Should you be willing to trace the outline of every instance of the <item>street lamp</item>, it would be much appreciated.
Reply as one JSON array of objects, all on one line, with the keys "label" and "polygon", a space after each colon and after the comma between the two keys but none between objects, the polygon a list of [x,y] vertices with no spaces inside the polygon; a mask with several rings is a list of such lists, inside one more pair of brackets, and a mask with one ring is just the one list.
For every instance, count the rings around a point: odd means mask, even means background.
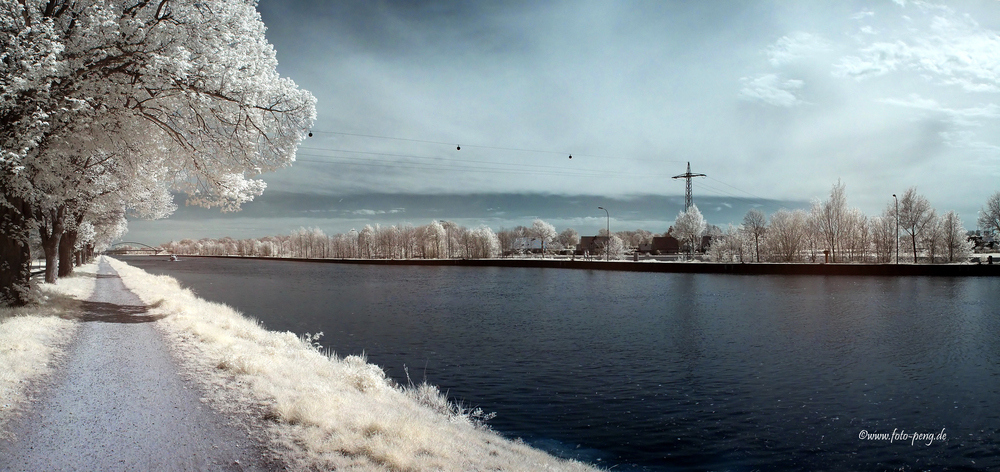
[{"label": "street lamp", "polygon": [[895,202],[896,231],[895,239],[896,257],[896,264],[899,265],[899,248],[898,244],[899,234],[899,225],[898,202],[897,194],[893,194],[893,195]]},{"label": "street lamp", "polygon": [[610,215],[607,209],[601,207],[597,208],[605,211],[607,216],[607,233],[606,238],[607,238],[605,246],[606,257],[606,261],[610,261]]}]

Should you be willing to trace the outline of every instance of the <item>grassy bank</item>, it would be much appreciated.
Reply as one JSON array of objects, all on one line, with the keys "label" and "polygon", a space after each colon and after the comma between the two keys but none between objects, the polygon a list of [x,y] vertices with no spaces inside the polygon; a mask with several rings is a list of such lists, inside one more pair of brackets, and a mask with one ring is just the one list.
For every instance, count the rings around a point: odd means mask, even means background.
[{"label": "grassy bank", "polygon": [[219,409],[254,414],[294,469],[378,470],[568,470],[594,470],[589,465],[562,460],[500,436],[479,424],[482,412],[466,410],[451,403],[431,385],[395,386],[380,368],[355,355],[342,358],[318,350],[308,337],[301,338],[289,332],[281,333],[266,330],[255,321],[226,306],[200,299],[172,278],[152,275],[114,259],[110,260],[127,287],[153,308],[149,314],[167,316],[156,323],[164,330],[184,364],[211,393],[208,401]]},{"label": "grassy bank", "polygon": [[80,301],[88,298],[93,291],[96,278],[96,263],[77,268],[75,276],[59,279],[56,284],[41,284],[36,288],[38,301],[37,305],[15,308],[0,308],[0,437],[6,437],[5,424],[26,404],[29,386],[32,382],[51,372],[53,366],[64,352],[79,324],[71,320],[73,312],[78,311]]}]

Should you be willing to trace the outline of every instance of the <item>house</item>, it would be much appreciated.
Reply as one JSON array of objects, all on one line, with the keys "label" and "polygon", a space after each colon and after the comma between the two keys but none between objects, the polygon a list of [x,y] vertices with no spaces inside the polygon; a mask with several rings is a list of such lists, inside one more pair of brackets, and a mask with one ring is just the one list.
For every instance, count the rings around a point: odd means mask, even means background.
[{"label": "house", "polygon": [[589,253],[590,254],[596,254],[602,252],[608,240],[608,236],[582,236],[577,247],[577,254],[581,255]]},{"label": "house", "polygon": [[648,249],[639,248],[643,252],[648,252],[654,254],[676,254],[680,252],[681,245],[679,240],[672,236],[668,235],[664,236],[654,237],[649,245],[642,245],[648,247]]}]

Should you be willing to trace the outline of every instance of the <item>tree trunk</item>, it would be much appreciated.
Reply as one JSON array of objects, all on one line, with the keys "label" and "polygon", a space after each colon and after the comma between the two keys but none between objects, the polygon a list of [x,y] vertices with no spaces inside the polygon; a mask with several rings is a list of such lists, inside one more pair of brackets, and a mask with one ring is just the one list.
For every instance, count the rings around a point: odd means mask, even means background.
[{"label": "tree trunk", "polygon": [[55,283],[57,278],[58,250],[58,240],[54,237],[50,237],[48,238],[43,238],[42,248],[43,248],[45,260],[45,270],[44,279],[46,283]]},{"label": "tree trunk", "polygon": [[30,214],[30,206],[20,198],[7,196],[0,200],[0,305],[23,306],[29,302],[30,272],[31,257],[29,243],[29,231],[25,215]]},{"label": "tree trunk", "polygon": [[58,277],[67,277],[72,275],[74,267],[74,249],[78,233],[76,230],[67,230],[62,234],[58,244]]},{"label": "tree trunk", "polygon": [[38,219],[41,223],[39,227],[39,232],[46,261],[45,274],[45,283],[55,283],[57,277],[58,247],[63,231],[63,225],[62,218],[63,208],[58,209],[49,209],[47,215],[44,211]]}]

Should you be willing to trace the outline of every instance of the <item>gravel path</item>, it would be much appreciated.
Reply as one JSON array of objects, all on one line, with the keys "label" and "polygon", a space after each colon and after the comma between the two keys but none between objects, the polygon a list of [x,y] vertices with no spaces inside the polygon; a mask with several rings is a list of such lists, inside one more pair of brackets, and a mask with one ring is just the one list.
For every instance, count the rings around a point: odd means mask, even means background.
[{"label": "gravel path", "polygon": [[104,470],[271,470],[282,467],[263,459],[269,456],[261,445],[250,438],[246,427],[233,423],[218,415],[202,402],[198,387],[182,378],[162,336],[155,328],[141,301],[123,285],[115,270],[102,260],[94,293],[84,305],[85,312],[80,317],[82,325],[68,351],[65,361],[35,395],[36,400],[25,414],[10,425],[14,441],[0,441],[0,471]]}]

